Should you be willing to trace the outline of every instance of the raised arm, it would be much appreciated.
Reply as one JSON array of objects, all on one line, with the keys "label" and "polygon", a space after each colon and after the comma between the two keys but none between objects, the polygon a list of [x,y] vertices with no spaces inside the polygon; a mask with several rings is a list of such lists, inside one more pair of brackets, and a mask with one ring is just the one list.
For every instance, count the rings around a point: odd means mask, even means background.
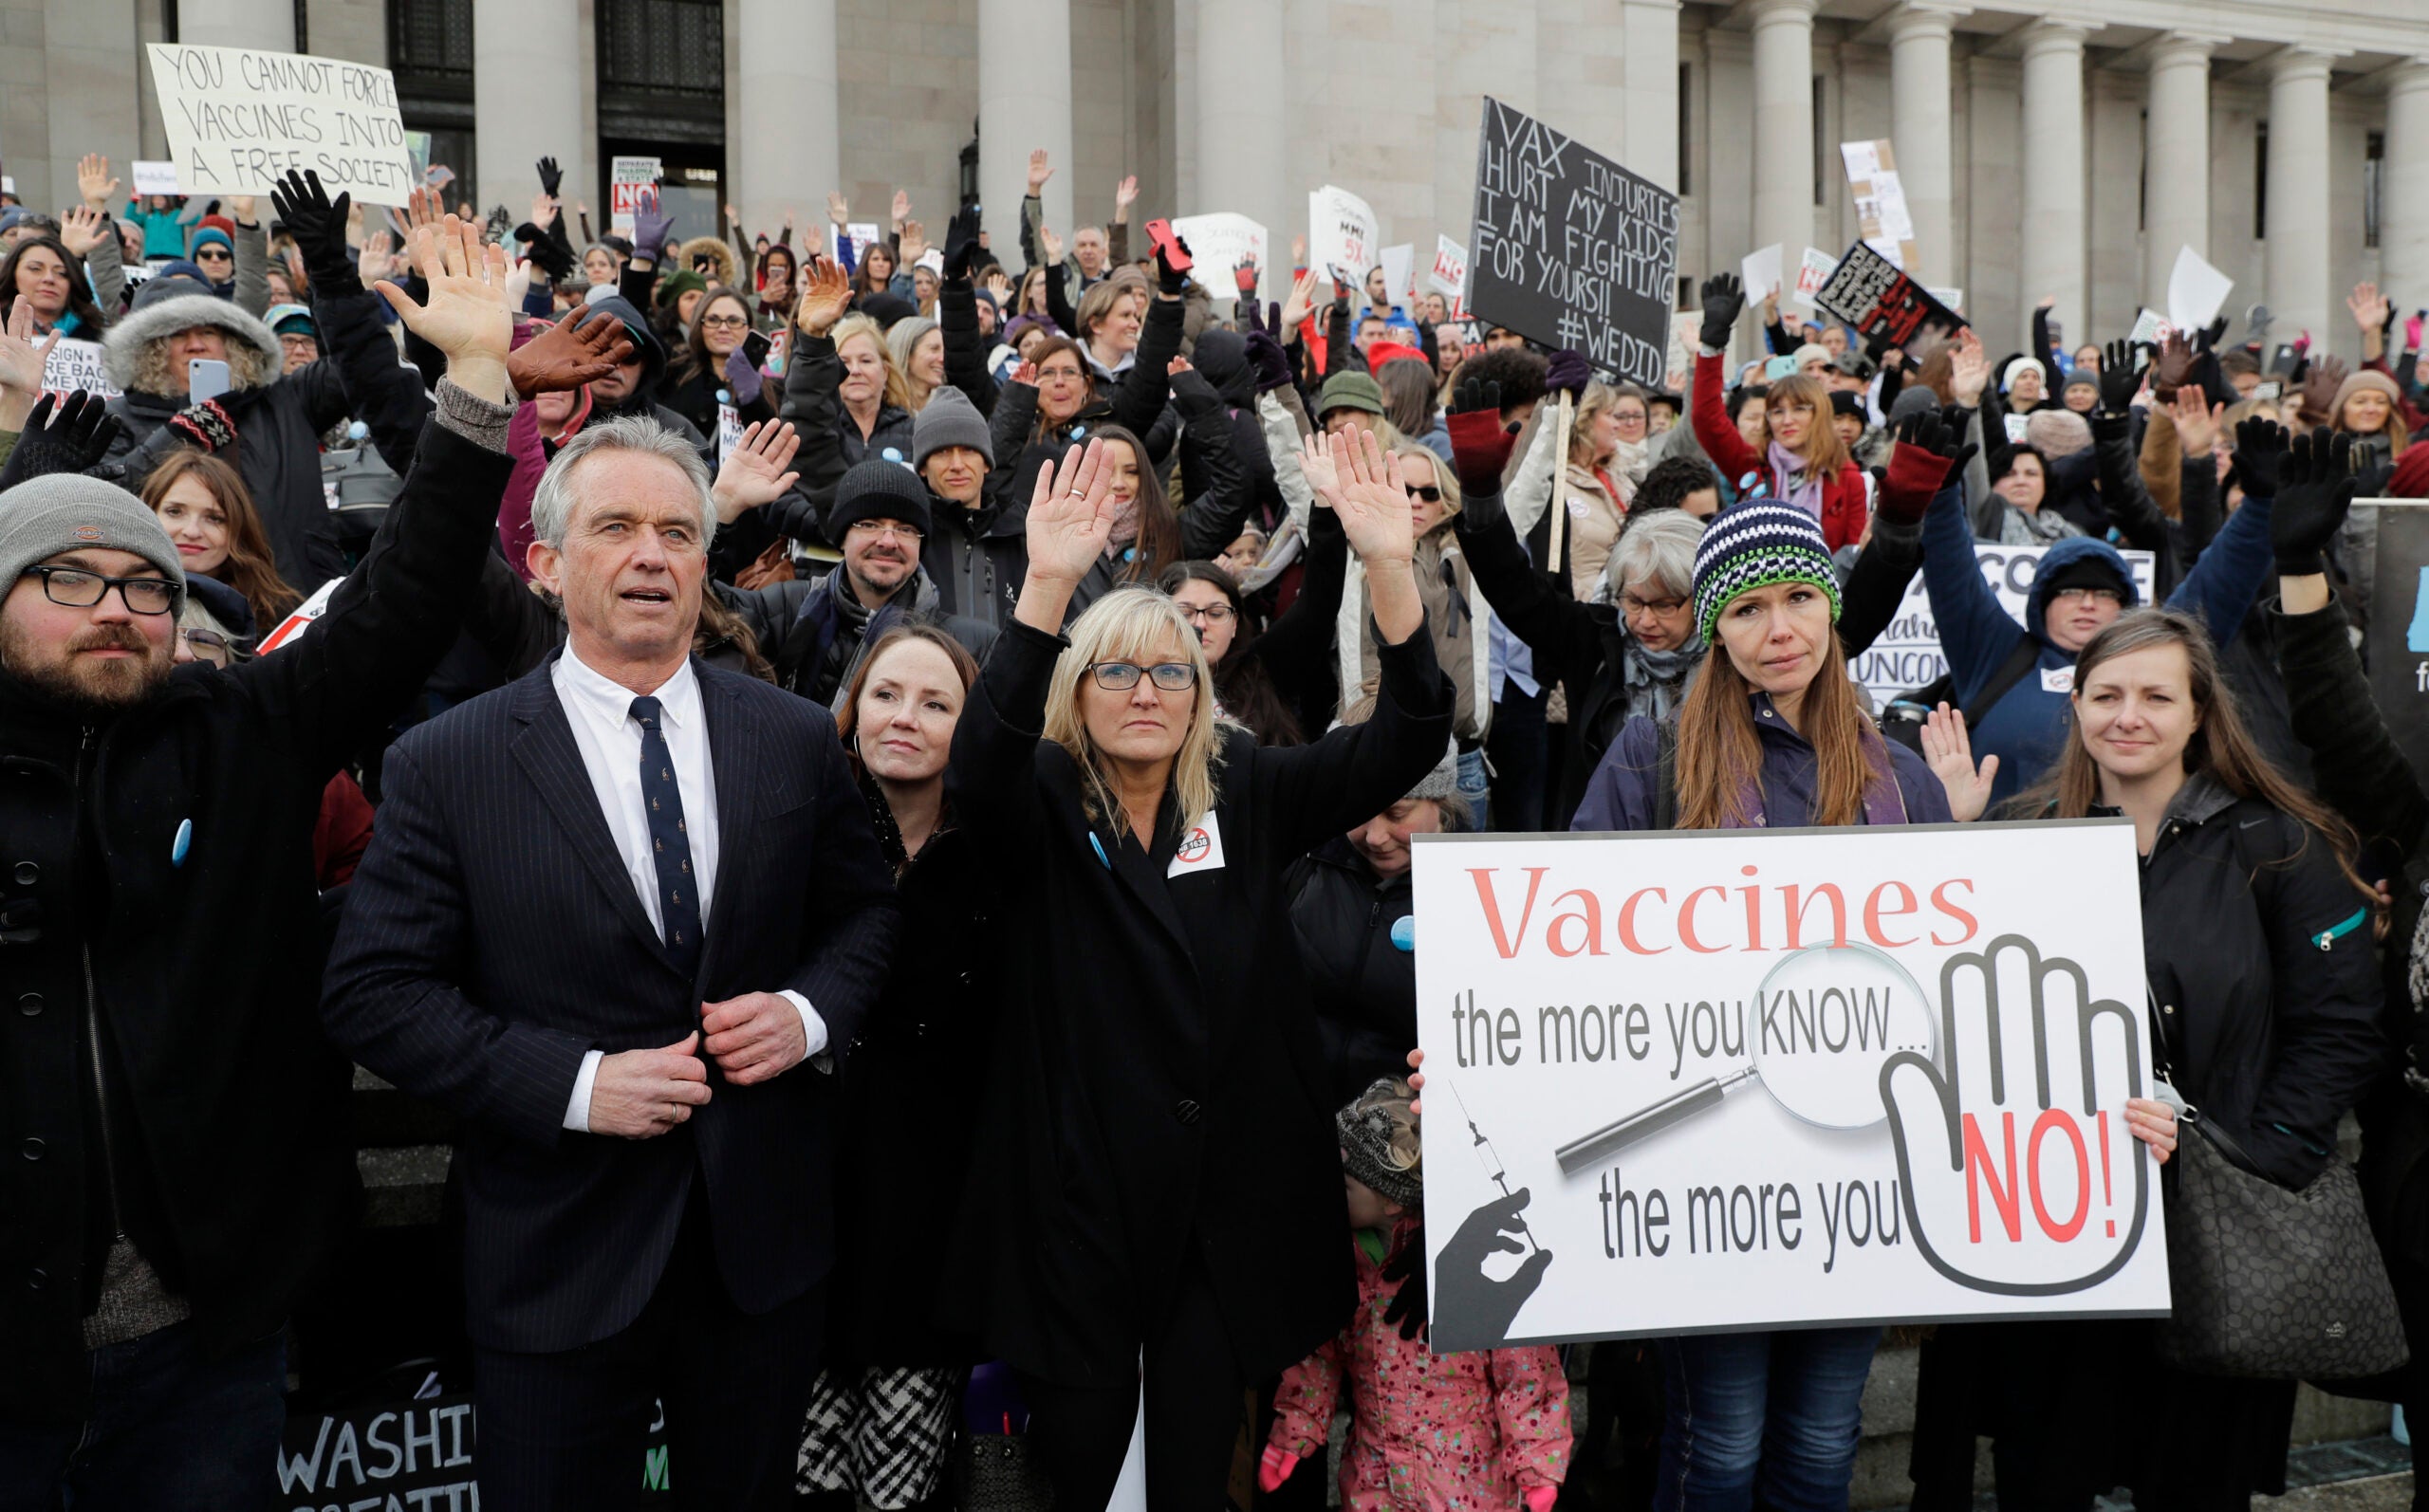
[{"label": "raised arm", "polygon": [[[2353,485],[2347,470],[2350,438],[2340,434],[2332,451],[2324,432],[2285,444],[2281,429],[2264,420],[2248,420],[2238,427],[2239,448],[2250,431],[2249,446],[2254,458],[2272,458],[2283,451],[2285,462],[2267,466],[2270,482],[2247,482],[2246,502],[2226,524],[2167,601],[2200,617],[2220,648],[2229,644],[2272,573],[2272,494],[2279,489],[2302,488],[2308,496],[2341,487],[2348,502]],[[2327,471],[2333,455],[2333,473]]]},{"label": "raised arm", "polygon": [[1172,360],[1170,383],[1181,424],[1179,457],[1185,505],[1181,517],[1185,549],[1191,557],[1214,557],[1237,537],[1253,500],[1249,470],[1238,455],[1231,413],[1218,393],[1182,359]]}]

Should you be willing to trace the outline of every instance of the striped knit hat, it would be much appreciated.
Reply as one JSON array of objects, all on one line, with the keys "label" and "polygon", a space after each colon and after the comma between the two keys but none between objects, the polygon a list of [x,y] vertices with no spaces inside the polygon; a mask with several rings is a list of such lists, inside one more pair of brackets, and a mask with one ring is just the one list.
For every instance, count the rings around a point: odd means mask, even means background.
[{"label": "striped knit hat", "polygon": [[1828,598],[1834,624],[1841,611],[1840,591],[1829,550],[1816,520],[1801,507],[1769,499],[1756,499],[1731,507],[1713,518],[1697,550],[1694,572],[1694,602],[1700,636],[1714,641],[1716,621],[1730,601],[1753,589],[1783,582],[1807,582],[1822,588]]}]

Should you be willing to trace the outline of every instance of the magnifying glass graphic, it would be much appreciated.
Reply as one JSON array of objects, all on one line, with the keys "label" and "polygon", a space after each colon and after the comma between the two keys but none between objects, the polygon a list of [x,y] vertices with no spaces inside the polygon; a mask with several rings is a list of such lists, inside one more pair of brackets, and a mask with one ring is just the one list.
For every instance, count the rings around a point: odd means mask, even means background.
[{"label": "magnifying glass graphic", "polygon": [[1748,1063],[1699,1080],[1555,1150],[1563,1174],[1574,1176],[1624,1148],[1722,1104],[1732,1088],[1757,1079],[1783,1109],[1807,1125],[1846,1132],[1870,1127],[1887,1117],[1879,1089],[1879,1072],[1888,1057],[1901,1051],[1916,1051],[1938,1060],[1938,1017],[1931,1001],[1896,959],[1867,944],[1805,947],[1775,965],[1744,1008]]}]

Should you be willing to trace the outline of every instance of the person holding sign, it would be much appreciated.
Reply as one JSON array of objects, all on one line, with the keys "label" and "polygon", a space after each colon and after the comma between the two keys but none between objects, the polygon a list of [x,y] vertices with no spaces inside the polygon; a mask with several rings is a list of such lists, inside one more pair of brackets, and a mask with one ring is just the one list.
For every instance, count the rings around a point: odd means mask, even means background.
[{"label": "person holding sign", "polygon": [[[1918,754],[1886,740],[1858,704],[1836,630],[1841,593],[1821,526],[1802,507],[1759,499],[1716,515],[1695,555],[1694,627],[1711,647],[1673,722],[1632,717],[1594,775],[1571,830],[1721,829],[1943,822],[1951,819],[1949,793]],[[1667,1402],[1655,1507],[1660,1510],[1744,1507],[1749,1496],[1775,1507],[1845,1507],[1861,1429],[1861,1397],[1882,1330],[1867,1326],[1692,1336],[1661,1343]],[[1698,388],[1717,381],[1717,353],[1705,355]]]},{"label": "person holding sign", "polygon": [[1871,512],[1865,477],[1830,423],[1828,391],[1821,380],[1797,373],[1771,383],[1766,405],[1770,433],[1766,448],[1758,452],[1728,417],[1723,399],[1725,353],[1746,298],[1737,275],[1722,273],[1702,285],[1703,314],[1694,375],[1692,420],[1695,437],[1727,479],[1748,492],[1742,481],[1751,475],[1757,481],[1752,491],[1785,500],[1816,520],[1830,552],[1862,540]]},{"label": "person holding sign", "polygon": [[1058,635],[1072,591],[1103,554],[1114,522],[1107,446],[1094,438],[1040,473],[1027,510],[1029,570],[1017,605],[957,723],[946,797],[974,842],[1023,866],[1003,932],[1031,945],[1010,957],[995,1069],[981,1095],[979,1153],[956,1231],[948,1309],[1020,1373],[1034,1442],[1065,1507],[1104,1506],[1137,1421],[1143,1345],[1147,1505],[1209,1507],[1220,1501],[1248,1383],[1270,1377],[1339,1332],[1355,1303],[1341,1172],[1314,1028],[1288,920],[1284,872],[1300,855],[1387,808],[1435,767],[1450,739],[1452,691],[1436,665],[1413,573],[1412,501],[1377,440],[1330,437],[1338,470],[1326,498],[1366,570],[1383,675],[1374,717],[1298,747],[1259,749],[1248,731],[1216,725],[1199,638],[1167,598],[1150,588],[1117,588]]}]

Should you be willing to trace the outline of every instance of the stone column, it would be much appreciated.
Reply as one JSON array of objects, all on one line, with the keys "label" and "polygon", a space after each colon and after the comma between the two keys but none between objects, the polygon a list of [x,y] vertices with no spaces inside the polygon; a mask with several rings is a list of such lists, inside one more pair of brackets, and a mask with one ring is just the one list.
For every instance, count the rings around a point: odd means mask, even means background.
[{"label": "stone column", "polygon": [[2358,339],[2342,305],[2341,292],[2332,288],[2329,178],[2329,57],[2323,52],[2291,46],[2277,56],[2271,71],[2264,258],[2265,294],[2274,318],[2273,340],[2290,340],[2307,328],[2325,348],[2350,351]]},{"label": "stone column", "polygon": [[2056,296],[2054,314],[2069,345],[2088,339],[2086,233],[2084,29],[2042,21],[2025,31],[2022,88],[2023,225],[2020,252],[2023,304],[2028,310],[2045,297]]},{"label": "stone column", "polygon": [[1920,267],[1906,269],[1938,285],[1959,284],[1955,258],[1952,105],[1950,40],[1956,12],[1909,4],[1894,15],[1889,24],[1892,56],[1893,141],[1901,181],[1915,228]]},{"label": "stone column", "polygon": [[[294,13],[291,0],[183,0],[177,11],[177,40],[183,44],[220,46],[292,52],[295,46]],[[144,86],[150,87],[147,64]]]},{"label": "stone column", "polygon": [[[1008,267],[1018,263],[1020,205],[1026,192],[1028,157],[1033,148],[1046,148],[1054,173],[1042,192],[1046,223],[1060,235],[1067,251],[1074,230],[1071,36],[1069,0],[978,0],[980,186],[986,230]],[[1211,103],[1201,96],[1199,105],[1202,121]],[[931,236],[941,236],[941,227],[931,227]]]},{"label": "stone column", "polygon": [[2173,32],[2155,41],[2147,74],[2143,304],[2164,313],[2168,281],[2181,249],[2188,246],[2207,258],[2210,211],[2209,86],[2211,38]]},{"label": "stone column", "polygon": [[1753,248],[1779,243],[1785,266],[1791,266],[1812,240],[1814,222],[1814,173],[1812,28],[1817,0],[1754,0],[1752,14],[1753,132]]},{"label": "stone column", "polygon": [[[729,146],[733,180],[727,192],[750,229],[772,233],[789,212],[798,230],[817,231],[825,225],[825,195],[841,188],[836,0],[739,0],[737,78],[742,131]],[[930,230],[940,244],[945,231],[940,218]]]},{"label": "stone column", "polygon": [[2392,298],[2414,308],[2429,302],[2429,59],[2414,59],[2388,74],[2381,223],[2382,286]]},{"label": "stone column", "polygon": [[1678,0],[1625,0],[1622,7],[1624,134],[1622,161],[1633,171],[1665,188],[1676,191],[1680,156],[1678,82]]},{"label": "stone column", "polygon": [[[1196,118],[1189,146],[1195,173],[1196,197],[1182,208],[1189,212],[1233,212],[1246,215],[1267,228],[1268,245],[1264,289],[1268,300],[1281,300],[1289,290],[1289,242],[1307,221],[1306,192],[1315,184],[1292,163],[1287,133],[1282,66],[1286,32],[1283,0],[1221,0],[1197,6],[1194,68]],[[1130,246],[1134,257],[1149,250],[1143,235],[1134,230]],[[1232,298],[1233,289],[1212,289],[1218,301]]]},{"label": "stone column", "polygon": [[609,214],[595,165],[595,137],[584,129],[581,75],[572,65],[571,40],[583,26],[577,0],[475,0],[473,15],[475,144],[475,185],[449,190],[448,199],[468,198],[480,207],[504,203],[519,219],[540,188],[535,163],[543,156],[554,156],[563,171],[562,199],[594,204],[594,230],[606,230]]}]

